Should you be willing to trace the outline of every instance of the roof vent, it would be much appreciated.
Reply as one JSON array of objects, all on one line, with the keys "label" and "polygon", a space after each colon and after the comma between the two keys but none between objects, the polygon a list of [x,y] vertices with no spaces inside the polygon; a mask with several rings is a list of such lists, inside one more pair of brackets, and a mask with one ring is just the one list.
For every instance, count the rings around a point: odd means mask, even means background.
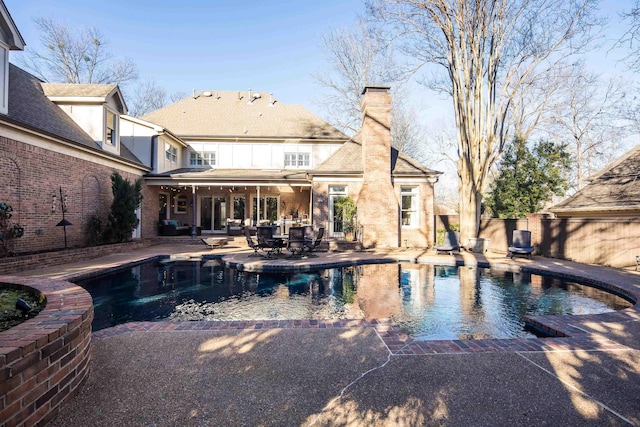
[{"label": "roof vent", "polygon": [[273,107],[276,101],[275,100],[272,93],[268,94],[270,95],[270,99],[269,104],[270,107]]},{"label": "roof vent", "polygon": [[206,91],[201,94],[205,97],[210,97],[212,96],[212,92],[208,91]]}]

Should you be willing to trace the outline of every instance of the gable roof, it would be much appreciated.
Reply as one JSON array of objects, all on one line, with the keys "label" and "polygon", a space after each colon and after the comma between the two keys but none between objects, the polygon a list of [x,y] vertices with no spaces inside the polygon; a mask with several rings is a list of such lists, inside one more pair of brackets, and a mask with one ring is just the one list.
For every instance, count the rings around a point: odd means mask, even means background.
[{"label": "gable roof", "polygon": [[23,50],[26,44],[7,8],[3,1],[0,1],[0,31],[7,37],[7,41],[9,45],[10,50]]},{"label": "gable roof", "polygon": [[56,138],[59,138],[76,145],[103,153],[111,157],[120,158],[141,165],[140,161],[122,144],[120,156],[111,155],[103,151],[100,147],[79,125],[60,108],[44,95],[40,80],[13,64],[9,64],[8,115],[0,115],[0,119],[4,119]]},{"label": "gable roof", "polygon": [[66,83],[41,83],[45,95],[51,100],[55,102],[61,101],[74,102],[99,103],[104,103],[108,98],[113,96],[124,114],[128,111],[122,94],[117,84],[88,84]]},{"label": "gable roof", "polygon": [[196,137],[215,137],[222,138],[229,137],[254,138],[286,138],[348,140],[347,136],[300,105],[290,105],[275,101],[269,95],[253,92],[220,91],[214,92],[205,91],[194,97],[189,97],[143,116],[142,119],[161,125],[183,138]]},{"label": "gable roof", "polygon": [[[311,175],[347,175],[354,174],[358,175],[363,173],[363,167],[361,133],[358,133],[335,152],[331,156],[315,169],[309,172]],[[392,147],[391,150],[391,168],[392,176],[431,176],[436,177],[443,173],[428,168]]]},{"label": "gable roof", "polygon": [[549,209],[553,212],[560,214],[564,213],[595,212],[606,212],[610,213],[618,211],[640,210],[640,145],[631,150],[618,160],[593,177],[590,183],[570,197]]}]

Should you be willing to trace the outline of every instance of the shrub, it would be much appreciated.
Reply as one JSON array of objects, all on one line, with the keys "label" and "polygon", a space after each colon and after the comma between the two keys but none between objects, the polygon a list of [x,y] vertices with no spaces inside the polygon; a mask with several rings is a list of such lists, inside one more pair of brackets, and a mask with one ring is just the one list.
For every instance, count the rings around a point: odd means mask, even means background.
[{"label": "shrub", "polygon": [[22,237],[24,234],[24,228],[17,224],[12,224],[10,220],[12,216],[13,209],[10,205],[0,202],[0,257],[5,257],[12,254],[11,247],[14,239]]}]

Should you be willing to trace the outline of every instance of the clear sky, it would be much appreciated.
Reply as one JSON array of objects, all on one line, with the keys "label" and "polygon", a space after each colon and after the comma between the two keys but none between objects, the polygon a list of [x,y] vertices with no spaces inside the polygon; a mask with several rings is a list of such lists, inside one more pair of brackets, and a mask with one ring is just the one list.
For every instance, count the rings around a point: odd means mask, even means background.
[{"label": "clear sky", "polygon": [[[364,13],[364,0],[116,0],[107,1],[86,0],[4,0],[7,7],[27,44],[27,49],[39,46],[39,33],[33,21],[34,17],[51,17],[75,27],[97,27],[109,42],[109,50],[117,57],[129,57],[137,64],[140,78],[153,80],[170,94],[177,92],[228,90],[253,91],[273,94],[279,101],[289,104],[300,104],[322,117],[322,110],[315,101],[322,97],[322,90],[311,75],[328,69],[321,46],[321,36],[329,30],[354,25],[357,15]],[[589,55],[589,69],[608,76],[621,74],[620,51],[610,51],[610,41],[618,38],[624,30],[618,19],[618,13],[632,6],[633,0],[602,0],[600,11],[610,19],[604,48]],[[453,126],[451,101],[413,83],[409,96],[417,118],[426,130]],[[440,180],[453,188],[456,184],[452,163],[439,161],[432,155],[428,163],[429,167],[448,172]],[[20,53],[13,52],[13,63]]]},{"label": "clear sky", "polygon": [[[109,49],[116,56],[128,56],[138,65],[140,79],[153,79],[170,94],[176,92],[191,94],[192,90],[251,90],[271,93],[283,103],[301,104],[317,113],[313,100],[318,88],[311,75],[321,69],[324,63],[321,46],[321,35],[329,29],[351,25],[364,8],[361,0],[133,0],[94,1],[90,0],[5,0],[6,5],[27,44],[27,48],[39,46],[39,33],[33,21],[34,17],[51,17],[75,27],[97,27],[109,42]],[[15,51],[12,63],[20,53]]]}]

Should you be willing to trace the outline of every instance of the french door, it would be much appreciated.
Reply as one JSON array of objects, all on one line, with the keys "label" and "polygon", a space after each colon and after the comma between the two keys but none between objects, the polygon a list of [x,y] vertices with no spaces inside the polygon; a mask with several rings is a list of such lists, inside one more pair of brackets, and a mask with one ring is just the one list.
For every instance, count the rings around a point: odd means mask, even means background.
[{"label": "french door", "polygon": [[200,214],[199,223],[203,232],[208,233],[221,233],[226,231],[226,197],[200,197]]}]

